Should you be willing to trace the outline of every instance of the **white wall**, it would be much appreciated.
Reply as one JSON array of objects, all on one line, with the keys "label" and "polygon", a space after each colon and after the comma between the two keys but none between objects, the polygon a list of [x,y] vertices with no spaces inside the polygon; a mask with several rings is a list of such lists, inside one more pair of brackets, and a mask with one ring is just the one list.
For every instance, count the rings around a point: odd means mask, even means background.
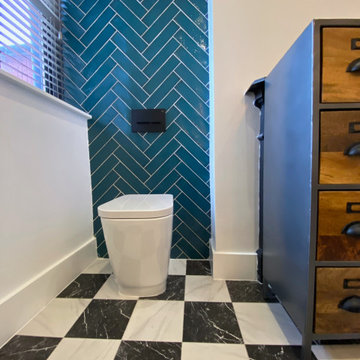
[{"label": "white wall", "polygon": [[[8,330],[20,325],[43,306],[91,261],[95,258],[95,243],[93,238],[90,175],[87,132],[87,121],[88,115],[40,91],[15,80],[1,71],[0,76],[0,200],[0,324],[6,324],[2,315],[8,316],[7,333],[0,332],[0,343],[10,334]],[[55,286],[49,283],[49,289],[38,288],[36,293],[28,292],[26,301],[22,305],[22,313],[27,315],[19,320],[16,313],[9,314],[9,303],[14,300],[16,296],[55,268],[60,266],[73,255],[77,256],[82,254],[76,263],[67,262],[66,270],[54,275]]]},{"label": "white wall", "polygon": [[[214,134],[210,144],[214,156],[211,162],[213,175],[211,179],[213,212],[213,241],[216,251],[227,253],[251,254],[258,248],[258,223],[257,197],[258,184],[257,167],[258,145],[255,139],[258,129],[258,112],[252,107],[251,100],[243,95],[253,80],[266,76],[313,18],[360,18],[360,5],[358,0],[259,0],[255,1],[233,0],[209,0],[212,20],[212,42],[210,52],[214,54],[211,69],[213,100],[213,110],[211,114],[211,130]],[[249,261],[245,267],[238,271],[239,278],[248,278],[250,273],[256,275],[253,270],[256,265],[255,261]]]}]

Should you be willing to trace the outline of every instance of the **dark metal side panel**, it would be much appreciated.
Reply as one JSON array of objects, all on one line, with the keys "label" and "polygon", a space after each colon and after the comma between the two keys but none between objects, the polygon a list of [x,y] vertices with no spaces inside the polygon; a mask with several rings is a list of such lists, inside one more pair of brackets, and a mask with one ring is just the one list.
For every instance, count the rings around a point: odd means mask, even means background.
[{"label": "dark metal side panel", "polygon": [[310,24],[266,79],[265,86],[265,92],[264,173],[264,278],[271,286],[299,329],[303,331],[306,314],[306,305],[308,293],[308,273],[311,209],[312,99],[312,71],[313,25]]}]

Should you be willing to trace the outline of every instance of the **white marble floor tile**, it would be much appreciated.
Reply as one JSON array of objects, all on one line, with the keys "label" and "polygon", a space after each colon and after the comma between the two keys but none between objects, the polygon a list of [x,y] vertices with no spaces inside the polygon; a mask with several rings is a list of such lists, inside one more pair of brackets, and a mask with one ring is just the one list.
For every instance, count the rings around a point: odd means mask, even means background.
[{"label": "white marble floor tile", "polygon": [[350,345],[313,345],[312,350],[318,360],[360,360],[360,344],[352,344]]},{"label": "white marble floor tile", "polygon": [[301,345],[301,335],[281,305],[277,303],[234,303],[233,305],[245,344],[276,345]]},{"label": "white marble floor tile", "polygon": [[184,301],[165,301],[139,300],[136,305],[128,324],[122,339],[125,340],[155,341],[182,342],[184,309]]},{"label": "white marble floor tile", "polygon": [[139,297],[122,294],[121,294],[118,289],[118,285],[116,284],[114,275],[111,275],[106,281],[97,293],[94,298],[95,299],[101,299],[122,300],[135,300]]},{"label": "white marble floor tile", "polygon": [[64,338],[59,344],[47,360],[63,360],[67,359],[80,360],[113,360],[116,354],[121,342],[120,340],[94,339],[66,338]]},{"label": "white marble floor tile", "polygon": [[241,360],[249,359],[248,356],[245,345],[235,344],[221,344],[199,343],[186,343],[186,342],[182,344],[182,355],[181,360]]},{"label": "white marble floor tile", "polygon": [[169,275],[186,275],[186,259],[170,259],[169,266],[169,272],[168,270]]},{"label": "white marble floor tile", "polygon": [[99,258],[98,258],[84,270],[83,273],[94,274],[108,274],[112,273],[112,268],[109,259]]},{"label": "white marble floor tile", "polygon": [[89,304],[92,299],[80,299],[60,298],[56,298],[47,305],[43,311],[42,311],[23,328],[19,331],[18,335],[60,337],[64,336]]},{"label": "white marble floor tile", "polygon": [[187,275],[185,282],[185,301],[195,301],[218,302],[231,302],[230,296],[225,281],[221,280],[213,280],[211,276]]}]

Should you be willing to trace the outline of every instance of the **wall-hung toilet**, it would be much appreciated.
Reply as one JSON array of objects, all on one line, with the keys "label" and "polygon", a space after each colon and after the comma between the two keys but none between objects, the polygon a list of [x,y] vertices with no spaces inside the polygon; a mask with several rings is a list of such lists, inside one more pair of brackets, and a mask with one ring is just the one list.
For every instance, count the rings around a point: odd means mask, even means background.
[{"label": "wall-hung toilet", "polygon": [[120,292],[127,295],[142,296],[155,296],[165,291],[171,247],[173,214],[173,196],[166,194],[159,195],[153,194],[146,195],[138,194],[122,196],[99,206],[98,211],[102,224],[110,261]]}]

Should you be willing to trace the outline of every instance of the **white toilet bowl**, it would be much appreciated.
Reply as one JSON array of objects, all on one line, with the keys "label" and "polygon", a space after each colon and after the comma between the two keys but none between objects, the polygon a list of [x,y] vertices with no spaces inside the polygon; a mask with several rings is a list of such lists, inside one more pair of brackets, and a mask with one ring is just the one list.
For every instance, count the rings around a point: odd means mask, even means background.
[{"label": "white toilet bowl", "polygon": [[142,296],[155,296],[165,291],[170,254],[172,232],[173,210],[173,196],[165,194],[161,195],[143,195],[124,195],[98,207],[98,211],[102,223],[106,245],[108,250],[110,261],[120,292],[127,295]]}]

